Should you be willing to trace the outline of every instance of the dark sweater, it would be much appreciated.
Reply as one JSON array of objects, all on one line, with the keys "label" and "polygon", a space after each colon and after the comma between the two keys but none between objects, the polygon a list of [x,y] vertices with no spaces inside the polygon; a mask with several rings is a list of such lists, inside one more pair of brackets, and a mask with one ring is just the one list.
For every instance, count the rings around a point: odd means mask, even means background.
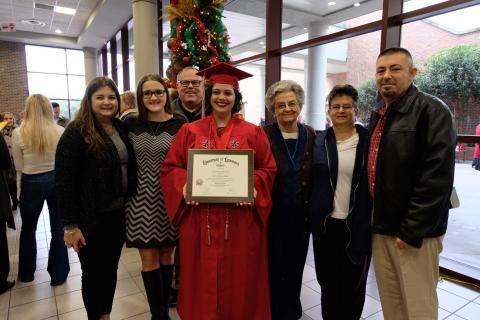
[{"label": "dark sweater", "polygon": [[56,189],[61,220],[64,225],[78,225],[82,232],[87,234],[93,230],[100,219],[105,218],[113,201],[119,198],[128,196],[135,187],[135,162],[130,142],[120,120],[112,119],[113,124],[127,148],[129,153],[128,172],[128,190],[126,195],[122,193],[122,176],[120,160],[115,145],[103,129],[97,124],[98,130],[107,143],[107,151],[97,155],[87,151],[88,145],[81,133],[79,122],[75,120],[67,127],[59,141],[56,152],[55,171]]},{"label": "dark sweater", "polygon": [[10,201],[10,196],[7,181],[5,175],[12,165],[9,151],[6,143],[2,134],[0,132],[0,221],[5,220],[7,221],[10,228],[14,228],[13,217]]}]

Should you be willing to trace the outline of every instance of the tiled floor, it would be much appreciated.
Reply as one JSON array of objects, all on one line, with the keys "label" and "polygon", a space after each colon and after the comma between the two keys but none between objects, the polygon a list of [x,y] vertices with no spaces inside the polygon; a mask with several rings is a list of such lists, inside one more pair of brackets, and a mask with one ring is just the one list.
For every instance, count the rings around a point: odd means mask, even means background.
[{"label": "tiled floor", "polygon": [[[81,296],[81,270],[76,253],[71,248],[69,252],[71,267],[69,277],[66,283],[54,288],[49,285],[50,278],[46,270],[48,252],[49,228],[47,207],[39,220],[37,232],[37,269],[34,282],[30,283],[17,282],[14,288],[9,292],[0,295],[0,320],[36,320],[45,319],[78,320],[87,319]],[[141,264],[137,249],[123,249],[118,272],[118,283],[111,318],[115,320],[120,319],[145,320],[150,319],[150,315],[140,272]],[[480,319],[480,293],[448,281],[441,281],[438,287],[439,303],[439,319],[447,319],[451,320],[466,319],[471,320]],[[301,296],[304,313],[302,320],[321,319],[320,288],[316,281],[313,260],[313,254],[310,249],[303,277],[303,286]],[[367,296],[362,318],[372,320],[383,319],[375,277],[372,271],[367,282]],[[18,268],[18,240],[21,221],[16,213],[17,231],[9,230],[8,237],[11,265],[12,263],[11,277],[15,279]],[[180,319],[175,310],[171,309],[172,320]]]}]

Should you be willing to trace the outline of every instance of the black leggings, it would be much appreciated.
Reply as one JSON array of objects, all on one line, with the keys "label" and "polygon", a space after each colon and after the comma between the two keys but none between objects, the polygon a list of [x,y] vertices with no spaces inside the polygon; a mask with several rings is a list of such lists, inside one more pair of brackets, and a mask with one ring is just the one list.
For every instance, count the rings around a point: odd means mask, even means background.
[{"label": "black leggings", "polygon": [[103,221],[98,223],[95,229],[86,239],[87,245],[80,250],[78,254],[82,270],[82,295],[85,307],[88,315],[88,319],[94,320],[98,320],[102,315],[111,313],[112,306],[117,280],[117,273],[118,265],[125,237],[125,222],[123,210],[109,213],[108,218]]}]

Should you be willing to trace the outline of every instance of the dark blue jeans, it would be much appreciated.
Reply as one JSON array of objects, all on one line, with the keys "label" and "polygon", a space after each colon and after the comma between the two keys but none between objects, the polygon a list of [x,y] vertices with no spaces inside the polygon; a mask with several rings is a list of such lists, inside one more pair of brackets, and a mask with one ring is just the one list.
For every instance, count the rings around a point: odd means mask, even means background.
[{"label": "dark blue jeans", "polygon": [[63,227],[60,220],[55,192],[54,171],[43,173],[30,175],[26,174],[22,174],[21,184],[20,205],[20,212],[22,220],[22,225],[20,237],[19,260],[19,267],[18,278],[22,281],[29,282],[34,280],[34,273],[36,269],[36,258],[37,254],[36,241],[36,231],[38,220],[42,210],[45,200],[47,203],[49,212],[51,233],[52,237],[50,243],[47,272],[49,272],[51,279],[51,285],[57,285],[63,283],[66,279],[70,270],[67,248],[64,243],[63,236]]}]

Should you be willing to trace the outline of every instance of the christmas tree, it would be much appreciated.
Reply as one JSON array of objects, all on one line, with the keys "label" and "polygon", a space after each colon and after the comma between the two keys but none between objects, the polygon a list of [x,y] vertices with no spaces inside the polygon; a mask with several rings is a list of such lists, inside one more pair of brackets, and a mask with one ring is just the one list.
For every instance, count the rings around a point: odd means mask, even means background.
[{"label": "christmas tree", "polygon": [[176,83],[176,76],[180,70],[187,66],[194,66],[199,68],[200,70],[220,62],[227,62],[230,60],[228,52],[229,48],[228,33],[222,21],[223,6],[224,0],[171,0],[170,4],[167,8],[167,14],[171,24],[170,38],[167,43],[170,54],[171,63],[167,71],[167,75],[171,80],[172,85],[175,87]]}]

